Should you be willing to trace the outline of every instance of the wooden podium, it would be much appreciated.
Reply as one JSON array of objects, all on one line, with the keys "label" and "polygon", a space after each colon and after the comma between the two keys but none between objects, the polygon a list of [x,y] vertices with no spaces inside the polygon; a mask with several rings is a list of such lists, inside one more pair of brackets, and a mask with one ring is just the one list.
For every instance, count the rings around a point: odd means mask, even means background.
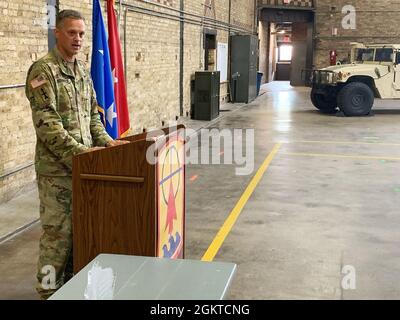
[{"label": "wooden podium", "polygon": [[181,125],[174,130],[164,129],[160,132],[145,133],[124,138],[131,143],[76,155],[73,160],[73,251],[74,273],[78,272],[99,254],[103,253],[174,258],[184,258],[185,198],[185,127]]}]

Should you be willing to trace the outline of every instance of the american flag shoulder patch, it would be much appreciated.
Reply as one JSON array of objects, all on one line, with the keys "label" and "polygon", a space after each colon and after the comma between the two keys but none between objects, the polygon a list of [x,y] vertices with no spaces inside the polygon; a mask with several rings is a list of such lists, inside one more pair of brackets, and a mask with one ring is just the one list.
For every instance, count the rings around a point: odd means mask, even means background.
[{"label": "american flag shoulder patch", "polygon": [[37,88],[46,83],[47,83],[47,79],[44,79],[46,78],[42,75],[39,75],[39,76],[32,80],[30,83],[33,89]]}]

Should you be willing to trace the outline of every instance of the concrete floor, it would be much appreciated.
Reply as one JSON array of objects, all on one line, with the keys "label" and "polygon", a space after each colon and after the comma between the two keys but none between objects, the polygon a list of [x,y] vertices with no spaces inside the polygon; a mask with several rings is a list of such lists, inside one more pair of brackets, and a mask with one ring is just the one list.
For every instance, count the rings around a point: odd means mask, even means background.
[{"label": "concrete floor", "polygon": [[[261,97],[245,107],[226,112],[222,119],[213,123],[211,128],[255,128],[255,173],[276,143],[282,143],[279,151],[246,205],[214,260],[236,262],[238,269],[229,293],[229,299],[400,299],[400,259],[400,179],[398,173],[400,169],[400,147],[399,134],[400,106],[398,102],[375,102],[375,117],[343,118],[319,113],[310,103],[308,88],[291,88],[286,82],[276,82],[263,86]],[[235,165],[189,165],[187,171],[186,257],[193,260],[201,258],[253,176],[235,176]],[[39,233],[39,225],[34,226],[0,245],[0,299],[37,299],[33,288]],[[354,267],[356,274],[356,289],[344,290],[341,284],[344,275],[340,271],[347,265]]]}]

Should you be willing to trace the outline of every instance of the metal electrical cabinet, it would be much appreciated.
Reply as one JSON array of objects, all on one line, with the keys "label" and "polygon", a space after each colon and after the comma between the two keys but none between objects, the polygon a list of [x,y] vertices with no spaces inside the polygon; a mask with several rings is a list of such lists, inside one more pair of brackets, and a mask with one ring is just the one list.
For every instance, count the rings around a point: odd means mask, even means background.
[{"label": "metal electrical cabinet", "polygon": [[194,94],[194,107],[193,111],[192,118],[198,120],[212,120],[219,116],[219,107],[220,85],[220,71],[200,71],[195,73]]},{"label": "metal electrical cabinet", "polygon": [[256,36],[250,35],[231,35],[231,90],[233,102],[241,102],[248,103],[256,98],[257,67],[258,53],[258,40]]}]

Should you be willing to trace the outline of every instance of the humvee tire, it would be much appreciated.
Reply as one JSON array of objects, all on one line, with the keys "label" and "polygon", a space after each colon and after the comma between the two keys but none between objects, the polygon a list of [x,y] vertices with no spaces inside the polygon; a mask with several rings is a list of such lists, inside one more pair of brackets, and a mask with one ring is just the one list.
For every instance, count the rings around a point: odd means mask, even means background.
[{"label": "humvee tire", "polygon": [[319,93],[318,93],[316,89],[314,87],[311,91],[310,96],[312,102],[315,107],[321,111],[325,113],[335,113],[337,108],[337,102],[336,95],[326,94],[327,95]]},{"label": "humvee tire", "polygon": [[363,116],[368,115],[371,111],[373,105],[374,99],[374,94],[369,86],[361,82],[350,82],[341,89],[338,95],[337,104],[341,111],[347,116]]}]

